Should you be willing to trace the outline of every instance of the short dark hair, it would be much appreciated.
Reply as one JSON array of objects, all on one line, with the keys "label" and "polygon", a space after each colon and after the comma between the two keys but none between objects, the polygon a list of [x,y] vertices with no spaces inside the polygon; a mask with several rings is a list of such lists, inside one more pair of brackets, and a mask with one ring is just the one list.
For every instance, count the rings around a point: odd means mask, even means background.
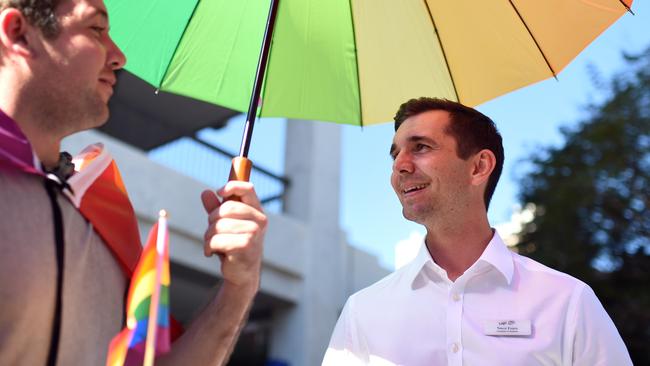
[{"label": "short dark hair", "polygon": [[58,19],[56,18],[55,11],[56,8],[62,0],[0,0],[0,11],[9,8],[14,8],[20,11],[25,17],[30,24],[40,29],[44,36],[51,39],[57,37],[60,31]]},{"label": "short dark hair", "polygon": [[449,100],[436,98],[421,97],[416,99],[412,99],[402,104],[394,117],[396,131],[405,120],[413,116],[432,110],[444,110],[450,114],[450,123],[445,132],[454,138],[457,143],[457,155],[464,160],[483,149],[487,149],[493,152],[496,158],[496,165],[489,178],[484,197],[486,211],[490,202],[503,169],[504,153],[501,136],[496,127],[495,123],[488,117],[474,109]]}]

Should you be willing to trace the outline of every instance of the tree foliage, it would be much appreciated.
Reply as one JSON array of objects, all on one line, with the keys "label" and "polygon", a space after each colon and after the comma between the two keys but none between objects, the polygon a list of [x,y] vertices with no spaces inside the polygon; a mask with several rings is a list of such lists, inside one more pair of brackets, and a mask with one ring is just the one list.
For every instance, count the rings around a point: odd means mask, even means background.
[{"label": "tree foliage", "polygon": [[532,156],[531,172],[522,178],[520,198],[523,204],[532,203],[536,207],[534,219],[523,226],[517,251],[549,266],[572,275],[588,283],[598,295],[622,335],[635,364],[650,365],[650,238],[650,47],[644,53],[634,56],[626,56],[627,69],[616,75],[603,90],[606,95],[603,100],[588,107],[588,117],[573,128],[561,130],[565,141],[560,147],[547,147]]}]

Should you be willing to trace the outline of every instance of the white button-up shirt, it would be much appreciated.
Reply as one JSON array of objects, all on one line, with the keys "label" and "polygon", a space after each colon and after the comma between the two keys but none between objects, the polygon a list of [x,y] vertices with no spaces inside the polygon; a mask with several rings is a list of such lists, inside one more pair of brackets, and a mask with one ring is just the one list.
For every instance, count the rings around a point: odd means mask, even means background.
[{"label": "white button-up shirt", "polygon": [[493,238],[477,261],[454,282],[449,280],[446,272],[433,261],[425,244],[411,263],[369,287],[354,294],[348,299],[336,326],[323,362],[325,366],[354,365],[486,365],[583,365],[587,366],[604,365],[624,366],[632,364],[626,348],[615,326],[590,287],[581,281],[512,252],[504,244],[496,232]]}]

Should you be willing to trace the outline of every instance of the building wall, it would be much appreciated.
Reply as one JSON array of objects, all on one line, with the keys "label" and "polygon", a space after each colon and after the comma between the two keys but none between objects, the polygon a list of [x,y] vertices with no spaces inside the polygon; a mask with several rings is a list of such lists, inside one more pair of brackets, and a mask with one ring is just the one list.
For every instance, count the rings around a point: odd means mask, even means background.
[{"label": "building wall", "polygon": [[[320,363],[332,330],[345,300],[349,294],[387,274],[374,257],[348,246],[345,240],[345,233],[340,230],[338,214],[340,157],[340,134],[338,127],[330,124],[304,123],[290,123],[287,133],[288,158],[286,166],[287,174],[292,180],[292,188],[285,203],[288,213],[280,215],[269,214],[269,226],[265,242],[260,293],[256,299],[248,329],[253,335],[260,326],[269,337],[263,349],[265,356],[293,365],[316,365]],[[149,160],[145,153],[97,131],[88,131],[65,139],[62,148],[74,154],[89,144],[101,141],[113,155],[120,169],[139,221],[142,239],[157,218],[158,211],[164,208],[169,212],[170,250],[172,265],[172,310],[181,313],[176,315],[179,320],[188,320],[214,292],[220,278],[218,258],[204,258],[202,249],[206,218],[200,199],[200,193],[210,187]]]}]

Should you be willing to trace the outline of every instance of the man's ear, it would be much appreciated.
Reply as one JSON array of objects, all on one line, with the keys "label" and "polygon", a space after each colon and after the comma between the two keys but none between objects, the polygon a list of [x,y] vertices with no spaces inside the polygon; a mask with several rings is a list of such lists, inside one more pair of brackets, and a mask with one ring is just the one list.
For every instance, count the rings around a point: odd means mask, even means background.
[{"label": "man's ear", "polygon": [[487,182],[490,176],[496,165],[496,158],[493,152],[487,149],[483,149],[473,156],[473,167],[471,179],[472,184],[477,186]]},{"label": "man's ear", "polygon": [[28,40],[27,33],[30,27],[25,17],[18,9],[12,8],[6,8],[0,12],[0,44],[2,45],[3,51],[1,52],[14,53],[22,55],[26,55],[30,54],[30,48],[28,44]]}]

